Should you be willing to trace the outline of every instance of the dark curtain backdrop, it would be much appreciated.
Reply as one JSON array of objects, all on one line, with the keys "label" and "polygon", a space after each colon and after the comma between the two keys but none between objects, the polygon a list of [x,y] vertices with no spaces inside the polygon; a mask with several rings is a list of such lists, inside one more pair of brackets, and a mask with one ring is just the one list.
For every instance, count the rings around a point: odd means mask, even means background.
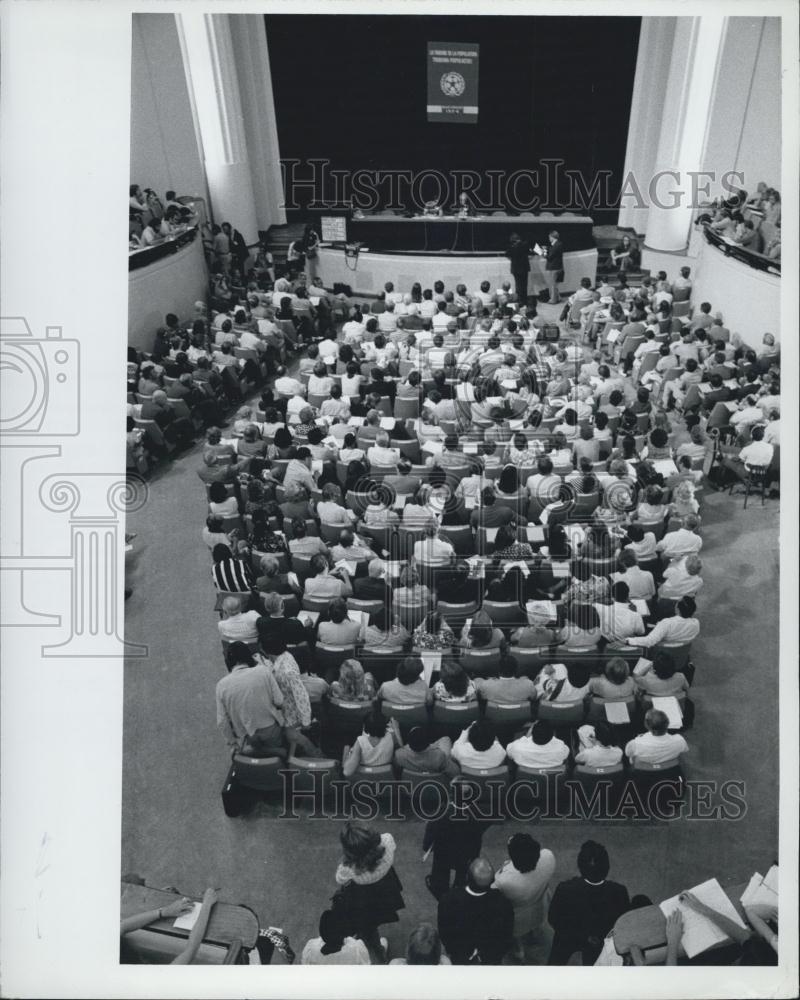
[{"label": "dark curtain backdrop", "polygon": [[[610,209],[621,185],[640,23],[636,17],[469,17],[265,15],[282,159],[301,161],[293,176],[311,176],[305,164],[312,158],[328,160],[333,170],[433,170],[512,171],[537,169],[545,158],[564,160],[564,169],[578,172],[589,190],[598,171],[611,171]],[[427,41],[480,43],[479,122],[474,125],[426,121]],[[597,204],[587,206],[560,169],[557,197],[564,208],[589,209],[598,221],[613,221],[616,214]],[[538,197],[553,201],[552,189],[539,180]],[[297,204],[307,204],[312,192],[295,189]],[[526,200],[533,192],[525,181],[518,188],[519,200]],[[334,184],[328,180],[324,199],[335,200]],[[481,197],[488,201],[489,185],[484,177]]]}]

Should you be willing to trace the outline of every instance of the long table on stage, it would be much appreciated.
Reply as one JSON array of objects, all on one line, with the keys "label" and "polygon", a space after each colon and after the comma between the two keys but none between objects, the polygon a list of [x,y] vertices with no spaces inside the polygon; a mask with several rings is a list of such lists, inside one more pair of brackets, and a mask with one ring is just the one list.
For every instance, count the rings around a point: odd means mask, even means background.
[{"label": "long table on stage", "polygon": [[431,252],[502,252],[507,247],[511,233],[516,232],[532,245],[537,242],[543,246],[547,245],[549,232],[556,228],[566,251],[591,249],[595,247],[591,218],[583,216],[546,214],[513,216],[497,214],[462,218],[455,216],[420,216],[408,218],[388,213],[369,215],[362,219],[350,219],[347,225],[348,240],[363,243],[373,250]]},{"label": "long table on stage", "polygon": [[[583,276],[595,281],[598,257],[590,218],[570,215],[511,216],[501,215],[467,218],[446,217],[404,218],[385,213],[347,221],[348,241],[363,244],[356,256],[348,255],[341,244],[321,244],[315,264],[321,281],[330,290],[337,283],[349,285],[355,294],[376,295],[390,280],[398,291],[409,291],[415,281],[429,288],[439,279],[450,289],[462,282],[475,291],[483,280],[488,280],[494,289],[511,280],[509,261],[504,254],[512,232],[517,232],[532,244],[546,245],[549,232],[557,228],[564,247],[564,279],[559,286],[562,292],[574,292]],[[546,287],[543,257],[532,254],[529,293],[536,293]]]}]

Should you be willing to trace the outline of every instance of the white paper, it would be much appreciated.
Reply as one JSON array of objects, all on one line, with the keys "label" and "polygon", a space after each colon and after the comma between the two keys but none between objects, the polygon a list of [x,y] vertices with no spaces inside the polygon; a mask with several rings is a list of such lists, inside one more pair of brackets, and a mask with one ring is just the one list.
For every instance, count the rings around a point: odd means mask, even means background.
[{"label": "white paper", "polygon": [[544,543],[544,528],[539,525],[532,525],[528,524],[526,528],[527,537],[529,542],[534,543]]},{"label": "white paper", "polygon": [[647,603],[644,599],[632,599],[631,604],[632,602],[637,611],[641,616],[645,617],[649,615],[649,609]]},{"label": "white paper", "polygon": [[653,467],[656,473],[658,473],[666,477],[677,474],[678,470],[672,458],[653,461]]},{"label": "white paper", "polygon": [[191,930],[197,921],[201,910],[202,904],[199,902],[194,902],[191,911],[178,917],[173,923],[174,928],[186,930]]},{"label": "white paper", "polygon": [[468,441],[463,444],[462,448],[463,454],[478,454],[478,443],[473,441]]},{"label": "white paper", "polygon": [[421,657],[423,664],[423,676],[426,684],[429,684],[433,672],[439,670],[441,666],[442,656],[441,652],[422,652]]},{"label": "white paper", "polygon": [[[679,901],[679,896],[674,896],[659,905],[666,918],[676,909],[680,910],[683,920],[683,930],[681,945],[688,958],[692,958],[714,946],[729,941],[727,935],[708,919]],[[723,914],[744,929],[745,925],[715,877],[690,890],[693,896],[716,911]]]},{"label": "white paper", "polygon": [[677,699],[673,696],[668,696],[664,697],[652,697],[653,708],[664,712],[668,719],[668,727],[671,729],[680,729],[683,723],[681,710]]},{"label": "white paper", "polygon": [[475,400],[475,393],[473,385],[467,382],[460,382],[456,388],[456,398],[459,400],[471,402]]},{"label": "white paper", "polygon": [[351,576],[355,574],[357,567],[357,563],[353,561],[349,561],[345,559],[341,559],[334,563],[334,569],[345,569]]},{"label": "white paper", "polygon": [[423,452],[427,452],[433,455],[441,454],[443,450],[443,443],[440,441],[435,441],[431,440],[425,442],[421,449]]},{"label": "white paper", "polygon": [[380,420],[380,427],[385,430],[394,430],[396,420],[392,417],[382,417]]},{"label": "white paper", "polygon": [[648,672],[652,667],[652,662],[644,657],[640,657],[633,670],[634,676],[642,676]]},{"label": "white paper", "polygon": [[352,415],[348,421],[348,426],[355,427],[362,427],[364,423],[363,417],[355,416],[354,418]]},{"label": "white paper", "polygon": [[607,342],[613,344],[619,339],[621,332],[620,330],[614,329],[608,333],[606,338]]},{"label": "white paper", "polygon": [[604,707],[607,720],[611,724],[623,725],[630,722],[630,718],[627,703],[621,702],[605,702]]},{"label": "white paper", "polygon": [[758,872],[754,873],[740,901],[743,906],[761,904],[769,906],[778,906],[778,866],[773,865],[766,876],[762,877]]},{"label": "white paper", "polygon": [[312,473],[322,474],[324,466],[323,460],[319,459],[312,459]]},{"label": "white paper", "polygon": [[518,383],[516,379],[504,379],[500,381],[500,385],[502,388],[509,389],[513,390],[517,388]]},{"label": "white paper", "polygon": [[557,617],[557,606],[555,602],[551,601],[529,600],[526,605],[526,610],[530,613],[545,618],[549,621],[555,621]]},{"label": "white paper", "polygon": [[298,619],[309,625],[314,626],[319,618],[320,614],[319,612],[306,610],[302,610],[298,615]]}]

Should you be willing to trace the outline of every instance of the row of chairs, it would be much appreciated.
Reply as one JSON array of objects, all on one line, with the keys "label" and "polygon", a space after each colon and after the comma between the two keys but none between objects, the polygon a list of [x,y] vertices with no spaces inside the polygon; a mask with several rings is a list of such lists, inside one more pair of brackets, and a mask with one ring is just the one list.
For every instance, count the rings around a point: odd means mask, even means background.
[{"label": "row of chairs", "polygon": [[[340,783],[346,791],[356,785],[367,786],[376,800],[389,800],[394,810],[398,802],[413,803],[417,796],[441,807],[447,800],[450,785],[472,785],[468,799],[483,810],[490,808],[492,819],[572,816],[583,819],[605,819],[617,814],[627,781],[636,788],[636,798],[626,797],[626,818],[646,819],[655,813],[662,819],[666,811],[676,810],[684,788],[684,775],[678,758],[658,765],[639,762],[602,767],[582,765],[539,768],[508,764],[486,769],[463,767],[453,779],[444,774],[403,769],[397,771],[392,764],[360,767],[350,778],[343,778],[339,761],[335,758],[257,757],[235,752],[222,795],[228,815],[237,815],[251,807],[257,799],[291,788],[296,797],[291,803],[292,812],[302,804],[317,809],[334,791],[334,783]],[[236,809],[228,808],[235,788],[239,792]],[[640,814],[630,816],[631,804]]]}]

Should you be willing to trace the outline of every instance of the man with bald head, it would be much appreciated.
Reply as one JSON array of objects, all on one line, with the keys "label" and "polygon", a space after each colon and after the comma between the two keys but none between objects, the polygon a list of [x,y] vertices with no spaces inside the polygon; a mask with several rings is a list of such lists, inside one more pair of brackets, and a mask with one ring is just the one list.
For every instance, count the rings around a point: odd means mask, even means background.
[{"label": "man with bald head", "polygon": [[491,887],[495,877],[494,868],[485,857],[478,857],[469,865],[466,887],[453,887],[442,896],[438,909],[438,927],[442,942],[453,964],[475,964],[498,965],[511,946],[514,920],[513,907],[503,894]]}]

